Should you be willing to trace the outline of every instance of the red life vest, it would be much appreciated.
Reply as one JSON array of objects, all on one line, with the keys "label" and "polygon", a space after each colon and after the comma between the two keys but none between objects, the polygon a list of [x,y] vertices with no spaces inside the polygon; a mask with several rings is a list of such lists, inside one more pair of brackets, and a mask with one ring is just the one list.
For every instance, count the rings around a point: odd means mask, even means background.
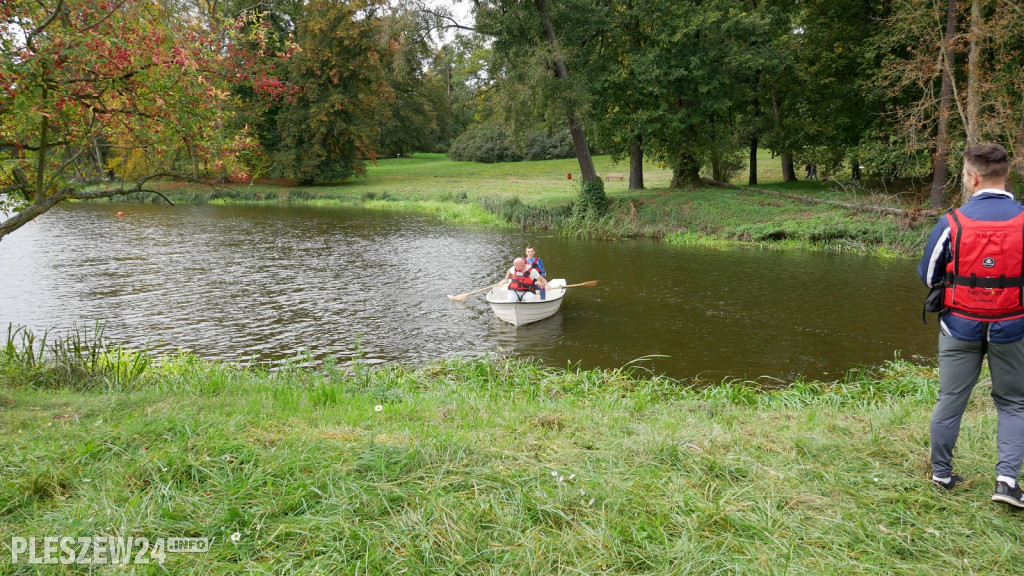
[{"label": "red life vest", "polygon": [[958,209],[947,214],[950,227],[950,246],[952,257],[946,267],[944,300],[951,313],[966,318],[984,321],[1004,320],[1024,317],[1024,212],[1007,221],[982,221],[969,219]]},{"label": "red life vest", "polygon": [[531,270],[528,266],[523,272],[514,271],[508,287],[509,290],[535,292],[536,290],[534,279],[531,276]]}]

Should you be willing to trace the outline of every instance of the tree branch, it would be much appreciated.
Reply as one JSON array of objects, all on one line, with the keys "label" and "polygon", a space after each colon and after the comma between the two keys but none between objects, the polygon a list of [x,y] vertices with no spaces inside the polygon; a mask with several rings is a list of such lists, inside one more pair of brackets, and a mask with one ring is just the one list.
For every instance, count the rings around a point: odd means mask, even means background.
[{"label": "tree branch", "polygon": [[104,15],[98,20],[92,24],[78,30],[78,32],[84,32],[96,27],[101,24],[121,8],[128,0],[122,0],[118,5],[114,7]]},{"label": "tree branch", "polygon": [[53,11],[47,19],[29,33],[26,37],[26,46],[34,51],[33,44],[33,38],[44,31],[57,17],[64,10],[64,4],[63,0],[57,0],[57,4]]}]

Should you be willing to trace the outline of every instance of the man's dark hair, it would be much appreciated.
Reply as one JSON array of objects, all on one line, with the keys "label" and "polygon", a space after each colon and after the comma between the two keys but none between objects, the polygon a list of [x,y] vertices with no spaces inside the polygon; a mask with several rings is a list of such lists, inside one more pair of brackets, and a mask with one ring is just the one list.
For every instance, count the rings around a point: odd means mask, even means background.
[{"label": "man's dark hair", "polygon": [[978,174],[983,180],[1004,179],[1009,173],[1009,163],[1008,154],[1004,147],[995,143],[989,143],[972,148],[964,152],[965,165]]}]

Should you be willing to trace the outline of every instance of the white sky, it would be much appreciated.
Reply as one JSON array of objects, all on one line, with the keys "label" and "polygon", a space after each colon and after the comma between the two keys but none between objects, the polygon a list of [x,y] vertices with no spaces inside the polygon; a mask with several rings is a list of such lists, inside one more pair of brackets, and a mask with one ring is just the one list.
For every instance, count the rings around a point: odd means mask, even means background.
[{"label": "white sky", "polygon": [[472,0],[425,0],[428,5],[435,6],[445,6],[450,8],[460,24],[467,25],[472,24]]},{"label": "white sky", "polygon": [[[428,6],[445,7],[449,8],[459,24],[465,26],[473,26],[472,7],[472,0],[423,0]],[[441,40],[446,42],[452,38],[456,31],[450,28]]]}]

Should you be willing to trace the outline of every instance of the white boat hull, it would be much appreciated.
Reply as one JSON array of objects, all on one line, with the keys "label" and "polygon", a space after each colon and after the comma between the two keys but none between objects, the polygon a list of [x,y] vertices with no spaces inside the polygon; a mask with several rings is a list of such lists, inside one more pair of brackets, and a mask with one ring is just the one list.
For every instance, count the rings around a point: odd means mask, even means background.
[{"label": "white boat hull", "polygon": [[498,318],[517,326],[523,325],[545,319],[555,314],[559,309],[566,291],[564,279],[555,279],[548,283],[545,299],[526,302],[508,301],[508,291],[505,285],[496,287],[489,291],[486,296],[487,301]]}]

